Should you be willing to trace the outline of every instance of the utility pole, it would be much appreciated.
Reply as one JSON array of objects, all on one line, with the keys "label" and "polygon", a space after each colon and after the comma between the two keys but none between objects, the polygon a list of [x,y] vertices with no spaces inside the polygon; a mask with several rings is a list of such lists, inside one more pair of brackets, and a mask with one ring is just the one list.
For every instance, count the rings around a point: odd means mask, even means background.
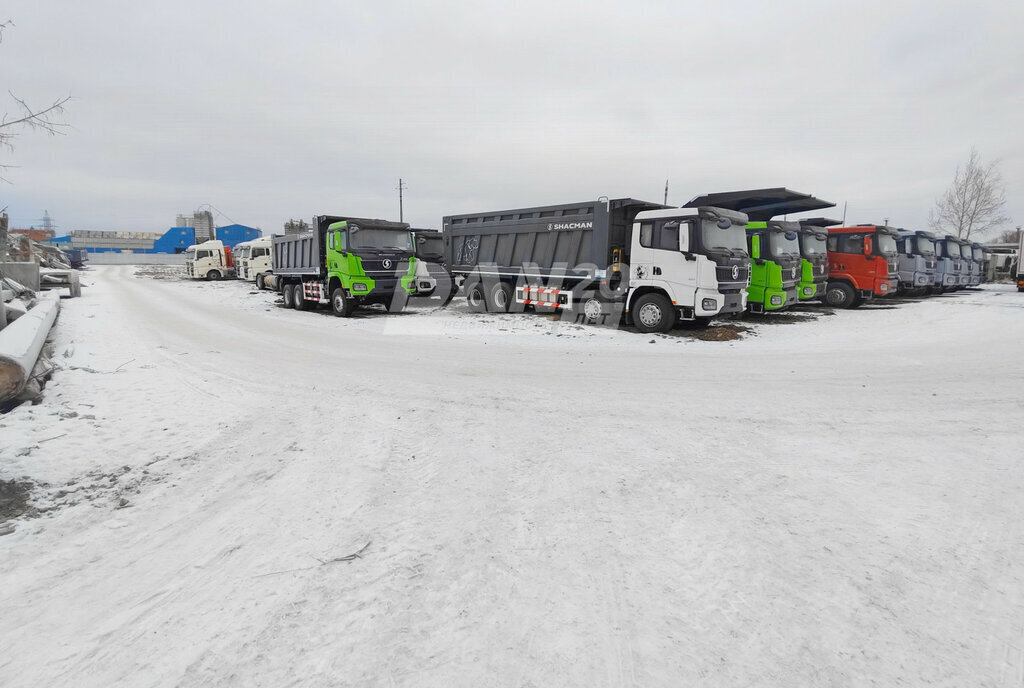
[{"label": "utility pole", "polygon": [[669,182],[668,177],[666,180],[664,194],[664,198],[663,203],[664,205],[668,205],[667,201],[668,191]]},{"label": "utility pole", "polygon": [[842,221],[842,225],[845,226],[846,224],[847,205],[847,201],[844,201],[843,212]]},{"label": "utility pole", "polygon": [[400,218],[400,222],[404,222],[403,196],[403,192],[407,187],[407,186],[400,177],[397,189],[399,192]]}]

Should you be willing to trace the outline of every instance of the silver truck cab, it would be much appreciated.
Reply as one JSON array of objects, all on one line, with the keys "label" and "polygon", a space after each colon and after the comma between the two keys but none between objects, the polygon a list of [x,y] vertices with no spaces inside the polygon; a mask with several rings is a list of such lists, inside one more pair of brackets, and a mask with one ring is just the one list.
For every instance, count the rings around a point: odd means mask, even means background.
[{"label": "silver truck cab", "polygon": [[962,258],[959,242],[954,235],[946,235],[935,240],[936,262],[932,292],[937,293],[951,290],[956,288],[958,284],[958,271]]},{"label": "silver truck cab", "polygon": [[899,229],[897,238],[898,258],[897,269],[898,279],[897,294],[922,295],[935,283],[936,261],[935,235],[926,231]]}]

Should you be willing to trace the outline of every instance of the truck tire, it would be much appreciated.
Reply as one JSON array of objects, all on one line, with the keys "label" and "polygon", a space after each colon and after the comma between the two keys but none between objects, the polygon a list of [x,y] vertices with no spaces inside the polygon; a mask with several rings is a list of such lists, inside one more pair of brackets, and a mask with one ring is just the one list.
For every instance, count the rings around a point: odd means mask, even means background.
[{"label": "truck tire", "polygon": [[221,276],[218,270],[209,270],[205,278],[209,281],[218,281]]},{"label": "truck tire", "polygon": [[344,289],[340,287],[336,287],[331,293],[331,308],[335,316],[340,317],[349,317],[354,309],[354,303],[345,293]]},{"label": "truck tire", "polygon": [[466,298],[468,306],[473,312],[482,313],[486,311],[487,307],[487,302],[485,292],[481,282],[476,281],[469,284],[466,288]]},{"label": "truck tire", "polygon": [[294,285],[293,303],[295,310],[310,310],[313,305],[304,295],[304,287],[302,283]]},{"label": "truck tire", "polygon": [[294,308],[294,299],[293,284],[284,284],[282,290],[284,308]]},{"label": "truck tire", "polygon": [[641,296],[635,301],[632,310],[634,324],[637,330],[644,333],[660,332],[665,333],[671,330],[675,323],[676,317],[675,309],[670,301],[665,295],[658,293],[648,293]]},{"label": "truck tire", "polygon": [[584,322],[590,324],[596,323],[600,319],[604,309],[602,301],[595,297],[591,297],[584,300],[582,306],[582,311],[584,318]]},{"label": "truck tire", "polygon": [[256,286],[258,290],[263,290],[266,288],[264,275],[261,273],[256,275],[255,282]]},{"label": "truck tire", "polygon": [[838,308],[850,308],[855,307],[857,300],[857,295],[853,288],[848,284],[844,282],[830,282],[827,287],[825,301],[827,305]]},{"label": "truck tire", "polygon": [[511,304],[513,303],[513,290],[510,284],[502,282],[498,282],[491,287],[488,294],[487,307],[488,311],[499,313],[506,313],[510,311]]}]

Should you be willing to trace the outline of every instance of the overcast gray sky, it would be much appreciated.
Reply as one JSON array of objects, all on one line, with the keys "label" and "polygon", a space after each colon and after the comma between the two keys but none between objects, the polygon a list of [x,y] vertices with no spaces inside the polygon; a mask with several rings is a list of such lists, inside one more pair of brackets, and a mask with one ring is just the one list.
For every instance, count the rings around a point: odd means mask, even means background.
[{"label": "overcast gray sky", "polygon": [[975,145],[985,160],[1001,159],[1013,223],[1024,224],[1024,2],[1017,0],[962,2],[846,2],[612,3],[595,1],[413,2],[57,0],[7,0],[0,13],[15,22],[0,45],[0,85],[39,107],[70,94],[65,137],[24,132],[0,158],[9,168],[0,195],[15,227],[36,224],[46,208],[62,229],[165,231],[179,214],[209,203],[222,212],[217,224],[233,221],[279,232],[285,219],[329,213],[398,218],[398,177],[406,180],[405,219],[418,226],[438,227],[444,214],[623,196],[660,201],[666,177],[670,179],[669,202],[680,205],[699,193],[783,185],[849,206],[847,220],[925,228],[929,210]]}]

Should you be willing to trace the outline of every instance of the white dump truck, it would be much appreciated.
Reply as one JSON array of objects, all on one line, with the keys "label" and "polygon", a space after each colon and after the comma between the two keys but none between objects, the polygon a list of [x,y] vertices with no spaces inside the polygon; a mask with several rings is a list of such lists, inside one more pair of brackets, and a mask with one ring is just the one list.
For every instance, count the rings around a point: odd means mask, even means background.
[{"label": "white dump truck", "polygon": [[267,288],[266,279],[273,272],[272,265],[272,237],[266,236],[249,241],[249,247],[243,279],[254,282],[259,289]]},{"label": "white dump truck", "polygon": [[235,276],[236,269],[231,248],[227,246],[220,240],[213,240],[190,246],[185,251],[186,259],[185,263],[186,273],[189,277],[196,279],[218,280]]}]

